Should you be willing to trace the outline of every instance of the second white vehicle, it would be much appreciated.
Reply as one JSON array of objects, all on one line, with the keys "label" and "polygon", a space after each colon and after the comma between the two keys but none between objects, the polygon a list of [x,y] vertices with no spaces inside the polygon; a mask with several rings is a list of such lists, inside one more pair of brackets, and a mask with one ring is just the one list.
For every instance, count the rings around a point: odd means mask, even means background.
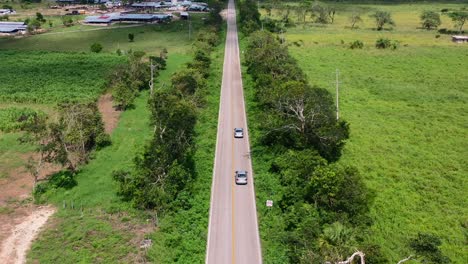
[{"label": "second white vehicle", "polygon": [[243,128],[234,128],[234,137],[237,138],[243,138],[244,134],[243,132]]}]

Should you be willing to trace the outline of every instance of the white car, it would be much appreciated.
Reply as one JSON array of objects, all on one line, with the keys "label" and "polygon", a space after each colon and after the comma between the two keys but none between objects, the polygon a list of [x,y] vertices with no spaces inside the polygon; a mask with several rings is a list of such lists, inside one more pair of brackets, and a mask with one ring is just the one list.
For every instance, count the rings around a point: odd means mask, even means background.
[{"label": "white car", "polygon": [[243,128],[234,128],[234,137],[237,138],[243,138],[244,134],[243,133]]},{"label": "white car", "polygon": [[247,171],[236,171],[235,174],[235,183],[238,185],[246,185],[247,183]]}]

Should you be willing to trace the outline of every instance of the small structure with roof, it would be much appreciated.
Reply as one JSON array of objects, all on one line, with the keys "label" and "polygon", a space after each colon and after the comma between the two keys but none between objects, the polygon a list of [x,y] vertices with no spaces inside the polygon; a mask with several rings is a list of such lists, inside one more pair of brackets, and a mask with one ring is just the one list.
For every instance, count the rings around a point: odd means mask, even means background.
[{"label": "small structure with roof", "polygon": [[468,36],[459,35],[455,35],[453,36],[452,37],[452,41],[456,43],[468,43]]},{"label": "small structure with roof", "polygon": [[0,16],[6,15],[10,15],[11,13],[11,15],[16,14],[16,13],[17,12],[12,9],[0,9]]},{"label": "small structure with roof", "polygon": [[187,12],[181,12],[180,14],[180,18],[183,20],[188,20],[189,18],[189,13]]},{"label": "small structure with roof", "polygon": [[89,16],[85,18],[84,22],[88,24],[103,25],[108,25],[112,23],[120,22],[129,23],[153,23],[168,22],[172,20],[172,15],[164,14],[139,14],[125,13],[127,14],[119,13],[110,13],[105,15],[97,16]]},{"label": "small structure with roof", "polygon": [[27,27],[27,25],[23,22],[0,22],[0,35],[13,35],[22,34],[26,33]]}]

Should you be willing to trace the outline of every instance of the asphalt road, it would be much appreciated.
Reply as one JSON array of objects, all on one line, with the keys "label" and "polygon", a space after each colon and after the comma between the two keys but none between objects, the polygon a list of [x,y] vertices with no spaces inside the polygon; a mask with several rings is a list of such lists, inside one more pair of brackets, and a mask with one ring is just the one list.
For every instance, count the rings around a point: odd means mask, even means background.
[{"label": "asphalt road", "polygon": [[[217,142],[211,196],[211,202],[206,259],[206,263],[216,264],[240,263],[238,264],[262,263],[255,200],[255,195],[252,166],[249,155],[250,150],[246,119],[243,91],[240,67],[238,38],[234,2],[230,0],[228,5],[227,20],[228,25],[226,42],[218,124]],[[234,176],[236,170],[248,170],[248,185],[235,185]],[[244,138],[235,140],[233,133],[235,127],[244,127]]]}]

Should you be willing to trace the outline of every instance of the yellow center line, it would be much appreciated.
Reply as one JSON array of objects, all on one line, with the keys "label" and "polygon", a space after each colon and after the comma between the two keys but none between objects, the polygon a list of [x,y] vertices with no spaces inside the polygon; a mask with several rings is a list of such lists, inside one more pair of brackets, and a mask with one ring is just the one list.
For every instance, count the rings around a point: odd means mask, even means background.
[{"label": "yellow center line", "polygon": [[[235,182],[231,177],[232,187],[232,192],[231,190],[232,196],[232,221],[232,264],[236,263],[235,262],[235,223],[234,225],[235,217]],[[233,171],[234,173],[234,160],[235,162],[234,155],[234,140],[233,136],[231,140],[232,144],[232,163],[231,176]]]},{"label": "yellow center line", "polygon": [[[231,206],[231,210],[232,234],[231,239],[232,237],[232,262],[230,263],[236,263],[236,249],[235,251],[236,246],[234,219],[235,219],[234,215],[235,211],[234,209],[235,201],[235,180],[232,179],[232,174],[235,170],[235,166],[234,161],[235,163],[234,152],[234,137],[235,136],[231,135],[231,162]],[[234,87],[230,86],[231,90],[230,106],[231,108],[231,123],[234,122],[233,113],[233,102],[232,98],[233,98],[232,94],[233,90]]]}]

